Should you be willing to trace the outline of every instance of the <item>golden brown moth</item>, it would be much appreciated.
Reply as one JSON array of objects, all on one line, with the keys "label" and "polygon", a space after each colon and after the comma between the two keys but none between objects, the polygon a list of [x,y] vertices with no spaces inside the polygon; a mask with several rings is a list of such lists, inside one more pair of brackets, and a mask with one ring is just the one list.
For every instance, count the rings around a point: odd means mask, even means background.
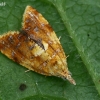
[{"label": "golden brown moth", "polygon": [[66,57],[59,40],[51,27],[46,19],[35,9],[30,6],[27,6],[24,13],[23,17],[22,30],[19,32],[14,31],[10,31],[6,34],[0,36],[0,51],[4,54],[9,58],[23,66],[31,70],[44,75],[49,76],[55,76],[63,78],[68,80],[73,84],[75,85],[76,84],[73,78],[72,78],[67,66]]}]

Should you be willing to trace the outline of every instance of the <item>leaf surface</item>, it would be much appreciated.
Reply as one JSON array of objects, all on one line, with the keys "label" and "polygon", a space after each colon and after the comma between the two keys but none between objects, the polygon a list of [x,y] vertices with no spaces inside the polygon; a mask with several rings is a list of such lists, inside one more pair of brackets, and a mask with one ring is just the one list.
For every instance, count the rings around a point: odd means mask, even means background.
[{"label": "leaf surface", "polygon": [[[2,34],[8,31],[13,30],[20,30],[21,28],[22,19],[25,8],[28,5],[30,5],[39,11],[49,22],[55,31],[58,37],[61,36],[61,42],[63,47],[66,54],[67,55],[69,55],[68,60],[67,58],[68,62],[69,69],[72,73],[74,78],[77,84],[78,85],[74,86],[68,82],[56,77],[47,77],[31,71],[26,73],[25,72],[27,69],[14,62],[10,60],[2,54],[0,52],[0,100],[100,100],[99,96],[100,92],[99,78],[100,76],[99,71],[100,73],[100,48],[99,44],[100,40],[100,33],[99,35],[100,29],[100,18],[99,20],[100,14],[100,6],[99,8],[100,1],[98,0],[93,1],[91,0],[72,0],[74,1],[68,0],[46,0],[48,1],[42,0],[8,0],[10,1],[6,1],[6,5],[1,7],[0,5],[0,34]],[[23,89],[20,88],[23,83],[27,87]]]}]

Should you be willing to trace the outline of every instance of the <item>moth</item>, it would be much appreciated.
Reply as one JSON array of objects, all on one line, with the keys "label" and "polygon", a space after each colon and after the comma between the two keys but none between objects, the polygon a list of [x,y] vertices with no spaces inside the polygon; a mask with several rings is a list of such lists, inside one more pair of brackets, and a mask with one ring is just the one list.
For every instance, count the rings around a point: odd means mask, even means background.
[{"label": "moth", "polygon": [[55,76],[63,78],[68,80],[73,84],[75,85],[76,84],[70,73],[68,69],[66,58],[66,56],[59,40],[56,35],[54,31],[51,27],[46,19],[35,9],[30,6],[27,6],[23,15],[23,18],[22,27],[21,31],[10,31],[5,34],[1,35],[0,36],[0,51],[9,58],[23,66],[31,70],[44,75],[49,76]]}]

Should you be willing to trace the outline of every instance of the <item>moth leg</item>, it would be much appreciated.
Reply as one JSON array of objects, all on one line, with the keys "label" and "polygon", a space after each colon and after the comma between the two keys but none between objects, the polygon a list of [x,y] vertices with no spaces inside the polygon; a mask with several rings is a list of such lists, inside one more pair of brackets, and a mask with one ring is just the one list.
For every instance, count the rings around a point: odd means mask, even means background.
[{"label": "moth leg", "polygon": [[58,40],[59,39],[60,42],[61,36],[59,36]]},{"label": "moth leg", "polygon": [[27,70],[24,72],[28,72],[32,70]]},{"label": "moth leg", "polygon": [[68,54],[66,58],[70,57],[69,56]]}]

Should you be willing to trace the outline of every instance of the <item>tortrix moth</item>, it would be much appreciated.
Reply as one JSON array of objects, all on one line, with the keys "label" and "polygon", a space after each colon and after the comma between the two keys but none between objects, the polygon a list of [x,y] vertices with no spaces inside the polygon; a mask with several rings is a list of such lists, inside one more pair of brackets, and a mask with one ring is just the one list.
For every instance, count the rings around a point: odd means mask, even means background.
[{"label": "tortrix moth", "polygon": [[23,17],[22,30],[18,32],[19,31],[10,31],[3,35],[0,35],[0,51],[9,58],[23,66],[31,70],[44,75],[49,76],[55,76],[67,79],[68,80],[73,84],[75,85],[76,84],[74,80],[71,76],[70,72],[68,70],[65,53],[64,52],[62,48],[61,44],[54,31],[51,27],[46,19],[35,9],[30,6],[27,6],[24,13]]}]

